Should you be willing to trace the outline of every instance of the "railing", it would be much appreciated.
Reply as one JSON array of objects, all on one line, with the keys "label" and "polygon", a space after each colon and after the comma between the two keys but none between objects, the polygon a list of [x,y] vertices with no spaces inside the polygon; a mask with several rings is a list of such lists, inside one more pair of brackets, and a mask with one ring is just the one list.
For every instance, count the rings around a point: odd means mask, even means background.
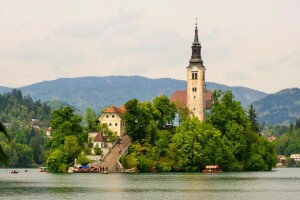
[{"label": "railing", "polygon": [[126,147],[118,158],[117,163],[118,167],[120,168],[123,173],[125,170],[123,166],[120,162],[120,159],[124,156],[128,154],[128,149],[131,143],[128,143],[130,144]]}]

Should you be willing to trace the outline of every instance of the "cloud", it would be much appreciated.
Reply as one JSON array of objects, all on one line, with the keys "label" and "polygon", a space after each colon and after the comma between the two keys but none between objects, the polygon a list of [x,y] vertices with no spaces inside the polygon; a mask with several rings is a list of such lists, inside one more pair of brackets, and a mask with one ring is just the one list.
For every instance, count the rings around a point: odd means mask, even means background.
[{"label": "cloud", "polygon": [[79,22],[71,24],[68,24],[60,28],[55,31],[55,35],[62,37],[66,37],[84,39],[89,39],[100,38],[107,39],[112,38],[115,36],[123,37],[129,34],[132,34],[139,30],[139,25],[136,23],[143,18],[143,14],[141,10],[127,11],[128,10],[119,9],[119,11],[116,15],[112,17],[107,19],[103,19],[93,22],[84,22],[86,23]]},{"label": "cloud", "polygon": [[82,52],[78,46],[62,41],[55,40],[54,38],[45,38],[41,40],[27,41],[23,43],[10,52],[2,53],[2,57],[8,59],[14,59],[21,60],[25,61],[29,63],[41,63],[45,64],[46,63],[51,66],[71,66],[77,64],[82,63],[84,60]]}]

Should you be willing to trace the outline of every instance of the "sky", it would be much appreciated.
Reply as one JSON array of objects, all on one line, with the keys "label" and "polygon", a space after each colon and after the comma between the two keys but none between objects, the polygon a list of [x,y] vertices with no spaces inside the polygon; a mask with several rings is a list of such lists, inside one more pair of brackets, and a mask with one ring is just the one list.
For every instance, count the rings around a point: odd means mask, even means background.
[{"label": "sky", "polygon": [[286,88],[300,87],[300,0],[294,0],[146,0],[0,0],[0,86],[13,87],[20,87],[47,80],[87,76],[136,75],[152,78],[168,78],[186,80],[186,71],[191,55],[191,46],[194,38],[195,22],[197,17],[199,38],[202,48],[202,57],[206,70],[206,81],[233,86],[243,86],[269,93],[273,93]]}]

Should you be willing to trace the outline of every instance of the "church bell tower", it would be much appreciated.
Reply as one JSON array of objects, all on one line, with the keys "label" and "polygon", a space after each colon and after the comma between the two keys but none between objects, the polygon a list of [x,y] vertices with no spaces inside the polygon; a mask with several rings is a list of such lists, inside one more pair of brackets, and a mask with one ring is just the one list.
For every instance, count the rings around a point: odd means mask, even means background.
[{"label": "church bell tower", "polygon": [[205,70],[206,70],[201,57],[201,45],[199,42],[198,36],[197,21],[196,23],[194,41],[191,48],[192,48],[192,55],[188,65],[186,69],[187,69],[187,106],[190,111],[202,122],[206,121],[205,120],[206,109],[205,106]]}]

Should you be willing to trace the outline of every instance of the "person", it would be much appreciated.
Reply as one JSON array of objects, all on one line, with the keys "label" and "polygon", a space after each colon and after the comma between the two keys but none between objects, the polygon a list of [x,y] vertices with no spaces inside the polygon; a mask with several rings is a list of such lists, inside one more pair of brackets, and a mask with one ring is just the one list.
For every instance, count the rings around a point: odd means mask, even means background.
[{"label": "person", "polygon": [[119,148],[119,155],[121,152],[121,148]]}]

